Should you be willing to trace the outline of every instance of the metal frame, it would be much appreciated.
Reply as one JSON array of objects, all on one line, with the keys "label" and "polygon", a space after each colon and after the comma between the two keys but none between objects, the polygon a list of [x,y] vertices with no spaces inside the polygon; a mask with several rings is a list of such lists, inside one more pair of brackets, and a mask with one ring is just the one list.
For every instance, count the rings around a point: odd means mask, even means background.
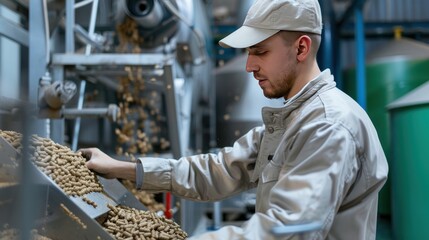
[{"label": "metal frame", "polygon": [[[64,74],[64,67],[69,66],[127,66],[140,66],[147,70],[146,73],[150,74],[154,72],[163,72],[159,77],[161,81],[158,81],[157,88],[164,95],[165,99],[167,119],[169,128],[169,135],[173,158],[177,159],[185,155],[189,144],[189,137],[191,117],[192,94],[193,83],[192,79],[185,79],[181,92],[186,94],[181,94],[177,92],[177,88],[175,80],[176,72],[179,69],[176,64],[174,56],[163,54],[94,54],[90,55],[74,54],[54,54],[52,58],[52,65],[55,72]],[[185,214],[181,214],[180,219],[181,227],[186,231],[193,230],[187,224],[188,222]],[[185,212],[188,205],[186,200],[181,199],[181,213]],[[92,75],[92,71],[86,72]]]},{"label": "metal frame", "polygon": [[337,22],[336,24],[339,29],[341,29],[350,17],[354,16],[355,20],[355,24],[354,29],[355,35],[354,35],[356,43],[355,45],[356,53],[356,71],[357,97],[357,101],[361,106],[362,108],[366,109],[366,81],[365,58],[365,25],[363,17],[363,8],[365,4],[366,0],[353,0],[348,7],[344,13]]},{"label": "metal frame", "polygon": [[0,35],[4,36],[24,46],[28,46],[29,44],[29,36],[28,31],[17,24],[11,22],[3,17],[0,16]]},{"label": "metal frame", "polygon": [[[94,78],[97,70],[84,70],[72,67],[79,66],[93,66],[101,67],[105,66],[108,71],[115,71],[121,75],[120,71],[112,70],[122,66],[140,66],[144,68],[143,74],[156,74],[157,81],[153,83],[148,83],[148,87],[152,87],[163,94],[167,116],[169,137],[173,157],[177,159],[189,152],[192,106],[194,98],[194,81],[188,73],[184,74],[180,64],[180,56],[169,54],[91,54],[88,50],[83,54],[76,54],[75,43],[76,26],[75,21],[76,0],[65,0],[64,5],[66,11],[65,26],[65,51],[60,53],[53,53],[51,57],[46,55],[49,38],[45,33],[43,0],[29,2],[29,30],[28,34],[29,60],[29,95],[28,99],[33,103],[38,102],[38,91],[40,78],[50,71],[55,81],[63,81],[69,70],[74,71],[84,78],[88,72],[88,78]],[[35,121],[34,125],[38,135],[49,138],[58,143],[64,143],[64,132],[65,124],[63,119],[56,120],[49,119]],[[188,232],[193,231],[193,224],[199,219],[189,219],[186,214],[194,212],[190,201],[181,200],[181,209],[180,222],[182,229]],[[92,23],[87,36],[91,36],[91,26],[94,26],[96,15],[95,7],[98,0],[94,0],[91,16]],[[183,82],[175,81],[183,77]]]},{"label": "metal frame", "polygon": [[[192,89],[192,80],[186,79],[184,87],[189,94],[185,94],[179,99],[174,81],[175,75],[175,63],[173,55],[159,54],[94,54],[90,55],[74,54],[54,54],[52,58],[52,63],[53,69],[64,74],[63,69],[66,66],[141,66],[147,69],[158,70],[162,69],[161,81],[162,91],[165,95],[167,112],[168,123],[171,128],[169,132],[172,149],[173,158],[179,158],[185,154],[189,141],[190,119],[190,114],[192,94],[187,91]],[[181,102],[180,106],[177,104]]]},{"label": "metal frame", "polygon": [[[164,73],[158,77],[162,80],[157,89],[162,91],[165,96],[171,146],[174,158],[178,158],[184,155],[189,141],[190,117],[191,102],[192,97],[187,94],[182,96],[178,96],[175,82],[176,70],[178,70],[174,55],[162,54],[88,54],[75,54],[74,37],[74,14],[75,0],[67,0],[65,4],[66,8],[65,53],[59,53],[53,54],[50,63],[46,62],[46,46],[45,42],[49,41],[44,33],[43,5],[41,0],[30,2],[29,32],[28,37],[29,51],[29,72],[29,100],[34,103],[38,101],[38,93],[34,90],[39,88],[39,80],[48,70],[48,64],[51,69],[53,77],[56,81],[63,81],[66,73],[65,67],[82,66],[142,66],[150,72],[155,71]],[[64,120],[48,120],[36,121],[34,129],[38,129],[38,135],[50,138],[56,142],[64,143]],[[192,81],[186,81],[185,88],[192,88]],[[14,36],[14,38],[18,38],[22,36]]]},{"label": "metal frame", "polygon": [[[184,155],[188,151],[189,143],[189,136],[191,125],[191,115],[193,95],[193,82],[190,76],[186,76],[178,64],[180,60],[177,56],[169,54],[90,54],[75,54],[74,37],[75,23],[74,14],[75,0],[67,0],[66,3],[66,50],[64,54],[60,53],[54,54],[52,58],[52,66],[55,79],[63,79],[65,72],[65,66],[108,66],[112,69],[112,66],[139,66],[144,68],[144,74],[162,73],[162,75],[157,75],[156,78],[161,80],[154,84],[149,84],[163,94],[165,103],[168,125],[169,138],[173,157],[177,159]],[[180,221],[182,229],[189,232],[192,226],[187,226],[190,221],[186,221],[185,214],[180,214]],[[181,213],[188,212],[186,209],[188,205],[182,198],[181,203]],[[178,81],[175,79],[177,75],[185,80],[182,86],[176,86]],[[85,76],[83,71],[78,70],[80,76]],[[166,198],[171,199],[170,193],[166,193]],[[90,19],[95,19],[92,15]],[[92,35],[90,30],[89,35]]]},{"label": "metal frame", "polygon": [[[32,103],[38,103],[38,94],[39,82],[40,78],[44,76],[46,72],[47,68],[46,57],[46,46],[45,41],[47,41],[44,32],[43,8],[41,0],[37,1],[30,1],[29,11],[29,37],[28,35],[29,43],[29,63],[28,86],[28,101]],[[50,135],[50,126],[48,120],[36,120],[34,123],[35,127],[34,129],[39,136],[46,137]],[[52,139],[58,142],[59,139]],[[63,141],[59,141],[60,143]]]},{"label": "metal frame", "polygon": [[153,68],[160,68],[166,64],[172,64],[172,60],[174,59],[174,55],[156,54],[93,54],[89,55],[77,54],[69,54],[54,54],[52,60],[52,65],[78,65],[99,66],[103,65],[116,66],[143,66]]}]

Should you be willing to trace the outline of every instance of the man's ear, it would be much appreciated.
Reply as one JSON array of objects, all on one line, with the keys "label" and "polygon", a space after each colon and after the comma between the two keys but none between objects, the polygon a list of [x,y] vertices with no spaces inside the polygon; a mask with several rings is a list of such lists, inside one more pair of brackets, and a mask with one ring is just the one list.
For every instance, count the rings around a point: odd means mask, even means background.
[{"label": "man's ear", "polygon": [[310,37],[307,35],[303,35],[299,37],[296,42],[297,42],[297,60],[300,62],[304,61],[309,55],[310,53],[312,41]]}]

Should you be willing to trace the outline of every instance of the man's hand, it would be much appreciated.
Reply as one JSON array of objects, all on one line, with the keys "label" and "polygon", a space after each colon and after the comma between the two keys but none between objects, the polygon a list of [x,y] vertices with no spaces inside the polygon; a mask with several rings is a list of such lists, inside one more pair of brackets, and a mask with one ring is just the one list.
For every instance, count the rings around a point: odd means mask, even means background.
[{"label": "man's hand", "polygon": [[80,149],[79,152],[81,152],[83,157],[87,159],[86,165],[89,169],[94,171],[98,173],[102,176],[109,179],[116,178],[127,179],[135,181],[135,163],[123,161],[116,160],[112,158],[97,148],[88,148],[84,149]]}]

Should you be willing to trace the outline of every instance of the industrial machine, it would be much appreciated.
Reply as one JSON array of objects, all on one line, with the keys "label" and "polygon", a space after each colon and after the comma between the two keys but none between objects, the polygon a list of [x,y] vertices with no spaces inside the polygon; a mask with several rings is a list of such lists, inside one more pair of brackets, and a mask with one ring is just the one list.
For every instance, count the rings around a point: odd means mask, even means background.
[{"label": "industrial machine", "polygon": [[[12,96],[1,96],[0,129],[11,129],[24,134],[24,151],[26,140],[33,134],[52,140],[57,143],[69,146],[72,151],[88,146],[98,147],[120,159],[125,159],[154,154],[174,158],[209,148],[213,141],[214,122],[214,97],[211,76],[213,65],[209,57],[211,47],[205,43],[210,37],[209,17],[203,2],[199,0],[84,0],[80,1],[70,0],[61,1],[39,0],[35,1],[7,1],[0,6],[19,20],[13,21],[1,16],[2,35],[23,46],[22,63],[28,58],[28,72],[21,71],[22,79],[28,74],[28,82],[15,83],[20,87],[19,93]],[[19,226],[24,229],[34,222],[46,233],[65,235],[71,239],[109,239],[110,237],[97,222],[100,214],[84,204],[80,198],[71,198],[49,178],[29,162],[20,166],[15,173],[21,176],[30,173],[27,177],[19,178],[18,184],[0,188],[2,224],[7,222],[5,218],[11,209],[18,209],[29,201],[26,197],[37,198],[44,208],[42,212],[26,213],[31,216]],[[166,211],[158,213],[179,223],[183,230],[192,234],[203,214],[203,206],[166,194],[162,196]],[[118,181],[107,180],[100,177],[105,193],[87,198],[103,205],[121,205],[142,209],[147,209]],[[76,231],[76,225],[60,209],[62,205],[80,219],[85,227],[83,231]],[[1,148],[1,159],[7,159],[5,149]],[[22,161],[26,163],[25,150]],[[12,226],[20,221],[11,221]],[[27,69],[24,63],[21,69]],[[33,186],[35,191],[28,191]],[[24,213],[16,217],[24,217]]]}]

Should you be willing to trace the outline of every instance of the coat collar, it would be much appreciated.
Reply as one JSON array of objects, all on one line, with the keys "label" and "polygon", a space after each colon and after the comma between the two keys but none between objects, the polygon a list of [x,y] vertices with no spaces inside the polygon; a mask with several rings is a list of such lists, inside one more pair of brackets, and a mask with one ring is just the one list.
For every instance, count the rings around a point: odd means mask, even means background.
[{"label": "coat collar", "polygon": [[296,95],[291,98],[286,100],[284,106],[279,108],[267,107],[262,107],[262,115],[263,121],[265,125],[272,125],[283,124],[286,122],[282,120],[287,118],[295,109],[299,108],[311,98],[315,97],[326,90],[330,89],[335,87],[336,85],[334,78],[329,69],[327,69],[322,72],[315,78],[305,85]]}]

